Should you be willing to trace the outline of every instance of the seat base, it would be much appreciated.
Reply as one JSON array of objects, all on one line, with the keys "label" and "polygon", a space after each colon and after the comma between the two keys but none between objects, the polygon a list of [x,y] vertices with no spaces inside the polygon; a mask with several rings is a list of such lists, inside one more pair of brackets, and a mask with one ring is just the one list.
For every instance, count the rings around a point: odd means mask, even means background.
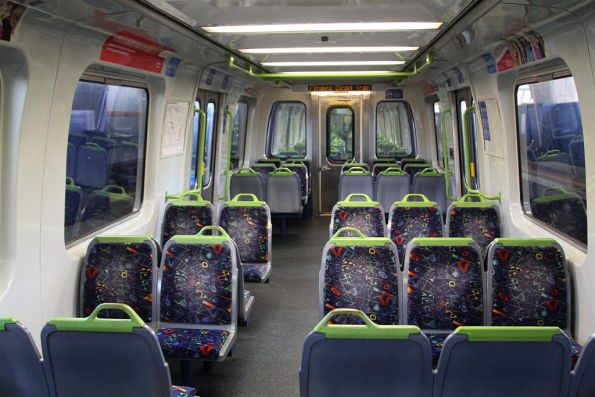
[{"label": "seat base", "polygon": [[269,279],[271,271],[271,265],[267,263],[265,264],[242,264],[245,282],[252,282],[265,283]]},{"label": "seat base", "polygon": [[235,333],[228,331],[216,329],[167,328],[162,328],[156,331],[156,335],[159,341],[162,350],[165,357],[184,360],[193,359],[198,360],[223,361],[226,357],[235,339]]}]

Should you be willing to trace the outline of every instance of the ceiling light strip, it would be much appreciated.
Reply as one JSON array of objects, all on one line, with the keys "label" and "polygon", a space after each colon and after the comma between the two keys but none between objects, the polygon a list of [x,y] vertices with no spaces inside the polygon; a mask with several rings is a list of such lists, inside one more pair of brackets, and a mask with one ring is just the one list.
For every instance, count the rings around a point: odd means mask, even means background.
[{"label": "ceiling light strip", "polygon": [[326,53],[388,53],[399,52],[416,51],[420,47],[406,46],[372,46],[368,47],[364,46],[334,46],[332,47],[298,47],[276,48],[262,48],[240,49],[238,50],[242,53],[249,54],[303,54]]},{"label": "ceiling light strip", "polygon": [[263,62],[262,65],[264,66],[277,67],[292,67],[299,66],[297,67],[314,66],[384,66],[401,65],[405,63],[404,61],[399,61],[390,60],[386,61],[296,61],[274,62]]},{"label": "ceiling light strip", "polygon": [[258,34],[281,33],[313,33],[336,32],[370,32],[393,31],[432,30],[438,29],[443,24],[440,22],[367,22],[359,23],[356,22],[352,23],[317,23],[295,24],[246,25],[212,26],[201,27],[208,33],[225,34]]}]

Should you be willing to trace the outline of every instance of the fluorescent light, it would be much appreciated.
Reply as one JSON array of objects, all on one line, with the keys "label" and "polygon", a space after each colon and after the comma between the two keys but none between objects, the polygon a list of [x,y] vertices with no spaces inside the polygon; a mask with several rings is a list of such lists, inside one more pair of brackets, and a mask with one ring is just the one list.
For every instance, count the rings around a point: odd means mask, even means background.
[{"label": "fluorescent light", "polygon": [[306,61],[284,62],[263,62],[262,65],[265,66],[277,67],[308,66],[379,66],[396,65],[400,65],[404,64],[404,61],[395,61],[392,60],[388,61]]},{"label": "fluorescent light", "polygon": [[398,46],[358,47],[340,47],[303,47],[281,48],[263,48],[243,49],[239,49],[240,52],[248,54],[300,54],[323,53],[383,53],[385,52],[390,53],[395,52],[416,51],[419,47]]},{"label": "fluorescent light", "polygon": [[367,32],[390,31],[432,30],[437,29],[443,24],[440,22],[366,22],[364,23],[317,23],[295,24],[246,25],[224,26],[206,26],[201,28],[210,33],[253,33],[257,34],[280,33],[312,33],[335,32]]},{"label": "fluorescent light", "polygon": [[395,72],[393,71],[363,71],[357,70],[359,71],[297,71],[281,72],[277,74],[290,76],[295,75],[295,76],[300,75],[322,75],[326,76],[343,75],[362,75],[362,76],[370,74],[385,74],[389,75]]}]

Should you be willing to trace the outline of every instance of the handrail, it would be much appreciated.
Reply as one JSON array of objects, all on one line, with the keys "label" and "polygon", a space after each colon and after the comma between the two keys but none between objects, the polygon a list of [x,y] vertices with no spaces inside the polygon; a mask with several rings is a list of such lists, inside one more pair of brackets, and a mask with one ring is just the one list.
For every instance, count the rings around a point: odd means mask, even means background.
[{"label": "handrail", "polygon": [[499,201],[501,204],[502,196],[501,192],[496,195],[487,195],[479,190],[471,188],[470,184],[471,176],[470,148],[469,135],[471,115],[476,109],[474,104],[465,110],[463,114],[463,142],[464,146],[465,158],[464,164],[466,177],[464,183],[468,195],[469,194],[474,194],[478,195],[482,198],[489,200]]},{"label": "handrail", "polygon": [[228,118],[228,130],[227,153],[227,160],[225,174],[225,196],[219,198],[223,200],[227,200],[230,196],[230,187],[231,163],[231,156],[232,138],[234,117],[230,110],[225,110],[225,114]]},{"label": "handrail", "polygon": [[201,109],[195,108],[194,112],[200,114],[199,142],[199,160],[198,158],[199,164],[198,174],[197,177],[196,190],[202,191],[203,177],[205,169],[204,159],[206,126],[206,113]]},{"label": "handrail", "polygon": [[449,166],[449,159],[447,137],[445,128],[446,126],[446,114],[450,114],[452,118],[452,110],[449,108],[441,111],[441,131],[442,135],[443,155],[443,161],[445,172],[446,195],[449,201],[455,201],[456,197],[451,195],[450,188],[450,176],[451,174]]}]

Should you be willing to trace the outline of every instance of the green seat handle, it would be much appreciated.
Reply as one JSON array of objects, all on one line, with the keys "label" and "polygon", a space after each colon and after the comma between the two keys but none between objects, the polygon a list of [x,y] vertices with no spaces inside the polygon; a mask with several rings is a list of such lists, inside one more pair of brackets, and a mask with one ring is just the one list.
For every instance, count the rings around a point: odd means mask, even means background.
[{"label": "green seat handle", "polygon": [[421,172],[417,173],[422,175],[426,174],[431,174],[440,173],[440,171],[438,169],[429,167],[424,169]]},{"label": "green seat handle", "polygon": [[549,187],[545,189],[544,189],[540,196],[544,197],[547,196],[552,196],[558,194],[566,194],[570,193],[566,190],[562,188],[558,187]]},{"label": "green seat handle", "polygon": [[125,189],[121,186],[115,185],[108,185],[101,189],[101,191],[106,192],[116,193],[118,194],[125,195],[127,194]]},{"label": "green seat handle", "polygon": [[344,174],[349,175],[368,175],[369,173],[370,172],[362,167],[356,166],[349,168],[346,172],[345,170]]},{"label": "green seat handle", "polygon": [[332,241],[339,238],[343,233],[350,232],[355,234],[358,236],[355,238],[369,238],[363,234],[359,229],[352,227],[345,227],[340,229],[331,237],[330,241]]},{"label": "green seat handle", "polygon": [[[258,202],[260,201],[256,195],[255,194],[247,193],[240,193],[233,197],[230,201],[232,203],[237,203],[243,201],[247,201]],[[245,198],[250,199],[248,200],[242,200],[240,199]]]},{"label": "green seat handle", "polygon": [[345,315],[357,317],[362,320],[365,324],[365,326],[374,329],[378,327],[378,325],[371,321],[368,316],[361,311],[356,309],[346,308],[338,308],[333,310],[332,310],[317,324],[313,330],[315,332],[325,333],[329,328],[328,324],[332,318],[341,315]]},{"label": "green seat handle", "polygon": [[99,313],[105,310],[111,309],[112,310],[118,310],[122,311],[128,315],[130,321],[133,325],[133,327],[143,327],[145,324],[138,314],[129,306],[125,304],[115,303],[102,303],[96,307],[92,313],[86,318],[89,322],[98,321],[102,321],[98,317]]},{"label": "green seat handle", "polygon": [[75,183],[73,178],[71,177],[66,177],[66,185],[71,186],[75,186]]},{"label": "green seat handle", "polygon": [[302,160],[287,160],[282,164],[287,165],[305,165]]},{"label": "green seat handle", "polygon": [[390,167],[379,173],[382,175],[389,175],[387,176],[394,175],[403,175],[406,173],[399,167]]},{"label": "green seat handle", "polygon": [[[403,197],[402,202],[418,202],[431,203],[431,202],[428,198],[428,197],[423,194],[415,193],[410,193],[412,194],[408,194]],[[413,200],[414,198],[418,199],[420,200]]]},{"label": "green seat handle", "polygon": [[85,148],[97,151],[106,151],[101,146],[94,142],[88,142],[82,146],[86,147]]},{"label": "green seat handle", "polygon": [[[96,332],[113,332],[128,333],[133,332],[133,328],[141,328],[145,326],[145,323],[132,308],[127,305],[118,303],[102,303],[96,307],[92,313],[87,318],[58,318],[48,321],[48,324],[55,326],[58,331]],[[105,310],[118,310],[124,312],[130,318],[126,319],[114,319],[98,318],[99,313]]]},{"label": "green seat handle", "polygon": [[474,202],[489,203],[489,200],[485,199],[482,195],[473,193],[469,193],[465,195],[464,195],[460,198],[459,202]]},{"label": "green seat handle", "polygon": [[367,194],[359,193],[352,193],[347,196],[344,201],[346,202],[355,201],[354,198],[360,198],[364,200],[358,200],[356,201],[361,201],[371,203],[369,202],[374,202]]},{"label": "green seat handle", "polygon": [[[356,309],[342,308],[331,310],[315,327],[313,332],[325,334],[325,337],[329,339],[348,339],[385,340],[389,339],[396,340],[406,340],[413,334],[420,334],[421,330],[416,325],[378,325],[373,322],[362,312]],[[329,324],[330,320],[334,317],[339,315],[354,316],[363,321],[364,325],[345,325]]]},{"label": "green seat handle", "polygon": [[191,197],[195,198],[195,200],[200,202],[204,201],[200,192],[201,191],[195,190],[191,190],[176,195],[166,194],[165,196],[165,200],[178,200],[188,201],[187,198]]},{"label": "green seat handle", "polygon": [[234,173],[236,174],[241,174],[254,175],[259,174],[259,173],[251,168],[241,168]]},{"label": "green seat handle", "polygon": [[223,237],[227,239],[231,239],[231,238],[228,234],[222,227],[218,226],[205,226],[195,235],[198,236],[208,236],[204,234],[207,231],[216,231]]},{"label": "green seat handle", "polygon": [[274,171],[269,174],[269,175],[278,176],[290,176],[295,174],[295,173],[286,167],[282,167],[278,168]]}]

